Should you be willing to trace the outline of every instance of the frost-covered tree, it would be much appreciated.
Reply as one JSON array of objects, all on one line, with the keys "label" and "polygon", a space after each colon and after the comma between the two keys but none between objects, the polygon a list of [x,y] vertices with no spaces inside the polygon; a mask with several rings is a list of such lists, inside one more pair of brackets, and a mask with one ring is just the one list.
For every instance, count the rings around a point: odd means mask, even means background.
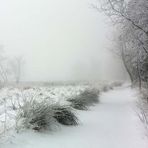
[{"label": "frost-covered tree", "polygon": [[5,53],[3,49],[3,47],[4,46],[0,45],[0,87],[1,87],[5,86],[3,85],[7,83],[10,72],[10,71],[8,64],[9,66],[8,62],[9,64],[8,60],[7,55],[6,57]]},{"label": "frost-covered tree", "polygon": [[14,58],[13,58],[10,63],[11,72],[14,78],[16,83],[18,84],[20,81],[22,73],[22,68],[24,63],[24,59],[23,56],[18,56]]},{"label": "frost-covered tree", "polygon": [[[105,0],[105,3],[103,3],[101,8],[106,15],[109,16],[112,22],[117,25],[118,30],[119,28],[118,35],[119,33],[117,44],[118,44],[117,49],[119,52],[123,62],[133,84],[134,83],[139,83],[140,88],[143,83],[148,85],[148,75],[147,77],[148,71],[148,1],[146,0]],[[97,6],[93,6],[98,10],[99,9],[100,10]]]}]

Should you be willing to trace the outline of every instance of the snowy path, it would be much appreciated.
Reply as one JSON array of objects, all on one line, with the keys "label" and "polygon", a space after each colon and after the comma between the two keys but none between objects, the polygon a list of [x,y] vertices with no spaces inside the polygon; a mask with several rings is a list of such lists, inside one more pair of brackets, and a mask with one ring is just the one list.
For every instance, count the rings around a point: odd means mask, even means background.
[{"label": "snowy path", "polygon": [[12,139],[13,142],[5,144],[1,148],[144,148],[148,147],[148,139],[144,135],[144,131],[142,126],[139,120],[136,115],[135,110],[135,92],[129,88],[118,88],[118,89],[111,91],[102,94],[100,98],[101,99],[101,103],[91,109],[91,111],[78,112],[79,116],[81,120],[81,124],[77,127],[62,127],[59,131],[52,133],[41,133],[43,134],[29,132],[21,134]]}]

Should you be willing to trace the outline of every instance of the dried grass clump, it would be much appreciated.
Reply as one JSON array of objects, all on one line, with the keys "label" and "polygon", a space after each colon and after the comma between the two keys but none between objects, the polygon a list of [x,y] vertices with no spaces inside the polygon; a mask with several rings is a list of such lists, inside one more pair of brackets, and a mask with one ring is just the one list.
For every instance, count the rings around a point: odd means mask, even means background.
[{"label": "dried grass clump", "polygon": [[60,124],[65,125],[69,125],[67,126],[75,125],[73,126],[78,125],[78,119],[72,111],[72,109],[70,107],[66,106],[61,106],[55,105],[57,106],[53,106],[54,113],[54,117]]},{"label": "dried grass clump", "polygon": [[22,121],[21,123],[25,129],[26,128],[27,128],[39,131],[48,129],[52,130],[55,126],[58,126],[58,124],[66,125],[70,126],[74,125],[78,125],[78,119],[72,111],[72,108],[71,108],[67,106],[61,106],[57,104],[52,104],[52,105],[45,101],[39,103],[34,101],[32,103],[28,102],[27,101],[21,109],[21,110],[19,114],[19,119],[23,120]]},{"label": "dried grass clump", "polygon": [[46,129],[52,127],[52,126],[55,122],[55,119],[53,118],[54,112],[52,110],[51,106],[46,104],[45,102],[41,102],[41,103],[34,101],[32,103],[30,102],[25,102],[25,103],[21,109],[19,115],[19,119],[23,120],[22,121],[22,124],[24,128],[34,129],[35,130],[39,131],[43,129]]},{"label": "dried grass clump", "polygon": [[94,89],[87,89],[75,97],[71,99],[66,100],[70,102],[72,107],[79,110],[88,110],[88,107],[93,105],[99,102],[99,91]]}]

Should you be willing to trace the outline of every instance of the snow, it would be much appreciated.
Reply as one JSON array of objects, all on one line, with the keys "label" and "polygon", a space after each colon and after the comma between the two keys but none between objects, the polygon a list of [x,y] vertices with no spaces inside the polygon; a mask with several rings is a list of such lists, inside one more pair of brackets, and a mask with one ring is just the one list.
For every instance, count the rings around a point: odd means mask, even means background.
[{"label": "snow", "polygon": [[63,83],[62,85],[49,85],[51,84],[45,85],[31,85],[27,86],[21,84],[17,86],[9,85],[5,87],[0,89],[0,138],[4,133],[7,129],[7,135],[9,134],[8,131],[14,129],[15,129],[16,123],[16,119],[21,107],[23,106],[26,101],[30,102],[34,100],[38,101],[36,102],[48,101],[48,103],[52,104],[56,103],[60,105],[69,105],[69,102],[67,102],[67,99],[71,98],[79,94],[83,91],[88,88],[96,88],[99,90],[103,90],[105,86],[106,90],[110,89],[110,86],[118,84],[120,82],[113,82],[109,84],[106,82],[102,81],[91,84],[93,83],[81,83],[67,84]]},{"label": "snow", "polygon": [[[74,96],[78,94],[82,91],[86,89],[89,86],[87,85],[77,85],[75,86],[71,85],[63,86],[65,85],[61,86],[57,86],[39,87],[29,87],[25,88],[25,87],[20,88],[10,87],[5,87],[1,89],[0,90],[0,136],[3,135],[4,131],[4,124],[6,124],[6,126],[7,130],[15,128],[17,114],[19,111],[20,106],[24,106],[22,105],[27,101],[35,100],[39,102],[39,101],[48,100],[49,103],[54,104],[52,103],[57,103],[62,105],[67,103],[66,100],[68,98]],[[5,116],[7,120],[5,123]],[[15,106],[15,110],[14,108]]]},{"label": "snow", "polygon": [[31,131],[28,131],[17,134],[4,144],[0,144],[0,148],[148,148],[148,140],[145,135],[143,126],[136,114],[136,107],[135,103],[137,99],[136,96],[136,91],[126,86],[124,86],[101,94],[100,100],[101,100],[100,104],[93,107],[88,111],[78,111],[77,114],[81,122],[79,126],[73,127],[68,127],[62,126],[55,131],[51,132],[52,131],[46,131],[46,133],[39,133]]}]

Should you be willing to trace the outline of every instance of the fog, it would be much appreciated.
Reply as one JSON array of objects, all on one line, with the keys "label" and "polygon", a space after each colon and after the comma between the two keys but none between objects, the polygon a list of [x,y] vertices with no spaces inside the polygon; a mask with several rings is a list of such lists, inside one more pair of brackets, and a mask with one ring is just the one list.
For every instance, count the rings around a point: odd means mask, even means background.
[{"label": "fog", "polygon": [[90,4],[94,2],[90,0],[20,0],[7,0],[3,1],[1,0],[0,3],[0,43],[4,48],[5,54],[11,57],[14,56],[22,55],[24,59],[24,63],[22,66],[22,72],[21,81],[38,81],[71,80],[117,80],[124,79],[126,75],[120,62],[112,52],[111,48],[112,46],[112,27],[106,20],[104,15],[91,8]]}]

